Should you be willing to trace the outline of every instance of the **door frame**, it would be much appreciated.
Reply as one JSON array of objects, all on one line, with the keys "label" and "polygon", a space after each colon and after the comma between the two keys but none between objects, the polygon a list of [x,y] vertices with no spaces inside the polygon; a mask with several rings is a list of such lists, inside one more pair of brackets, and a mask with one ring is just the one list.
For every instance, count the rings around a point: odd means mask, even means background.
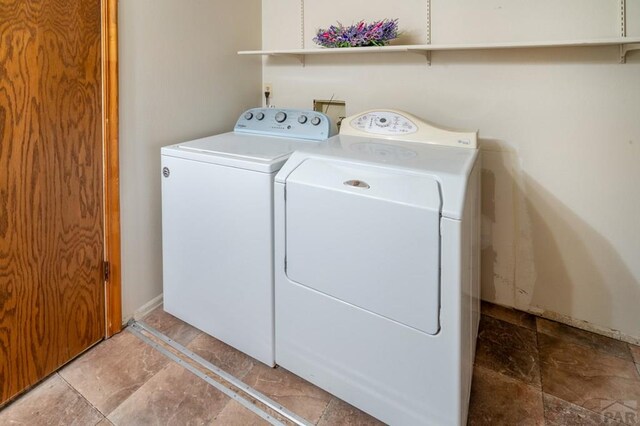
[{"label": "door frame", "polygon": [[119,188],[119,124],[118,83],[118,34],[117,30],[118,0],[101,0],[102,63],[103,98],[102,109],[103,146],[104,227],[105,263],[108,267],[105,276],[105,338],[109,338],[122,330],[121,269],[120,193]]}]

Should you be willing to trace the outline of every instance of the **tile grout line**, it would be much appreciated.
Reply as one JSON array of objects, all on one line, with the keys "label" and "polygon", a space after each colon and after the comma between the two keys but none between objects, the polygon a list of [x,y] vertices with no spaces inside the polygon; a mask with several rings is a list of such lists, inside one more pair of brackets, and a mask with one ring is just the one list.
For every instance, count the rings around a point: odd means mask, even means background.
[{"label": "tile grout line", "polygon": [[499,376],[504,379],[511,382],[521,384],[539,392],[543,392],[541,388],[537,387],[520,379],[510,376],[499,371],[493,369],[493,368],[480,365],[474,364],[474,369],[478,369],[487,371]]},{"label": "tile grout line", "polygon": [[[627,363],[635,364],[632,354],[630,359],[611,352],[599,350],[581,342],[577,341],[572,341],[560,336],[551,334],[543,331],[538,332],[550,338],[562,341],[570,345],[574,345],[581,348],[596,352],[605,357],[614,358]],[[627,342],[620,341],[615,339],[611,339],[615,341],[623,343],[627,345]],[[596,336],[605,337],[594,333]],[[567,327],[574,328],[576,327],[568,326]],[[578,329],[577,330],[583,331],[585,330]],[[559,323],[557,323],[563,325],[565,324]],[[587,333],[592,333],[590,332],[586,331]]]},{"label": "tile grout line", "polygon": [[[540,377],[540,386],[537,386],[532,383],[529,383],[521,379],[504,373],[500,371],[496,370],[489,366],[485,366],[477,364],[475,358],[473,363],[474,368],[480,368],[495,373],[504,378],[518,382],[526,385],[534,389],[542,391],[542,381],[540,368],[539,355],[537,361]],[[520,327],[521,331],[524,330],[529,333],[534,333],[536,342],[535,341],[536,351],[538,351],[537,334],[537,329],[533,329],[526,327],[517,325],[507,321],[484,314],[481,315],[491,319],[510,326]],[[480,329],[477,336],[480,337]]]},{"label": "tile grout line", "polygon": [[547,420],[547,414],[546,416],[547,408],[547,404],[544,397],[545,393],[544,378],[540,353],[539,331],[538,324],[538,317],[534,317],[534,327],[536,343],[536,349],[538,362],[538,366],[540,375],[540,388],[541,392],[540,396],[542,401],[543,416],[543,420],[546,424]]},{"label": "tile grout line", "polygon": [[96,424],[96,425],[102,421],[102,420],[107,419],[107,415],[105,414],[90,402],[83,394],[64,378],[60,372],[59,370],[56,374],[69,388],[79,396],[91,407],[104,418],[99,420]]},{"label": "tile grout line", "polygon": [[543,404],[543,414],[544,412],[544,399],[543,395],[544,391],[543,380],[542,368],[540,352],[539,341],[538,322],[537,318],[534,318],[534,327],[533,331],[535,334],[535,350],[536,348],[535,359],[537,364],[540,381],[540,389],[542,393],[541,397]]},{"label": "tile grout line", "polygon": [[510,325],[510,326],[514,326],[519,328],[533,332],[537,332],[537,328],[530,328],[523,325],[514,323],[501,318],[500,318],[487,314],[481,312],[481,316]]},{"label": "tile grout line", "polygon": [[[547,394],[559,400],[572,406],[578,407],[584,410],[594,414],[600,417],[601,419],[606,417],[601,413],[574,403],[551,393],[547,393],[544,388],[544,376],[542,373],[542,365],[539,360],[541,386],[543,406],[543,411],[546,411],[547,405],[544,398],[544,395]],[[536,347],[539,356],[540,354],[539,334],[543,334],[553,338],[558,338],[543,332],[538,332],[537,322],[540,317],[536,317]],[[587,345],[577,344],[576,345],[588,348]],[[544,419],[546,422],[546,412],[544,415]],[[614,426],[620,423],[613,423]],[[622,359],[617,357],[615,358]],[[609,355],[613,357],[613,355]],[[640,370],[639,373],[640,376]]]},{"label": "tile grout line", "polygon": [[[129,395],[110,411],[108,415],[105,415],[105,418],[111,423],[117,426],[108,416],[115,413],[116,411],[140,392],[142,392],[142,388],[150,381],[161,373],[165,372],[172,364],[169,362],[160,368],[153,374],[147,378],[141,383],[136,388],[133,392]],[[129,333],[135,337],[138,338],[131,330],[128,330],[128,327],[124,327],[121,333]],[[154,348],[150,345],[149,345],[152,349]]]},{"label": "tile grout line", "polygon": [[318,420],[318,421],[314,424],[319,425],[322,420],[326,414],[331,404],[335,399],[336,398],[332,396],[332,397],[327,404],[324,409]]},{"label": "tile grout line", "polygon": [[[634,366],[636,366],[637,371],[638,369],[634,354],[631,348],[631,344],[627,342],[626,346],[630,356],[630,359]],[[639,372],[640,375],[640,369],[638,372]]]},{"label": "tile grout line", "polygon": [[[489,314],[480,312],[482,313],[480,314],[486,317],[492,318],[492,319],[506,323],[515,326],[519,327],[526,330],[537,332],[537,328],[535,326],[533,329],[520,324],[517,324]],[[535,320],[539,317],[534,316],[534,320]],[[518,311],[521,312],[526,313],[523,311]],[[531,315],[533,314],[528,314]]]},{"label": "tile grout line", "polygon": [[[632,345],[632,344],[628,342],[624,342],[626,343],[626,346],[629,352],[631,361],[635,364],[638,365],[638,362],[636,362],[636,357],[634,356],[634,352],[632,349]],[[637,346],[635,345],[633,345],[633,346]]]}]

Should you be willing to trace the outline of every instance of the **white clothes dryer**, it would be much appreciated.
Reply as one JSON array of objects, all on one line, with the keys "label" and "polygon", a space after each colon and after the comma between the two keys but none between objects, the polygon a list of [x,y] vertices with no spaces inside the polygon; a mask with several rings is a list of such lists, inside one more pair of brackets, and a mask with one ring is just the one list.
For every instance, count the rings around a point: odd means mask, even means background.
[{"label": "white clothes dryer", "polygon": [[256,108],[242,113],[233,132],[208,137],[162,148],[162,221],[164,310],[270,366],[274,365],[273,178],[294,150],[317,144],[330,136],[330,122],[325,115],[312,111]]},{"label": "white clothes dryer", "polygon": [[276,176],[275,189],[276,335],[276,363],[391,425],[460,425],[466,423],[479,316],[480,167],[476,132],[464,133],[440,129],[404,112],[377,109],[344,119],[340,134],[321,146],[301,148],[294,153]]}]

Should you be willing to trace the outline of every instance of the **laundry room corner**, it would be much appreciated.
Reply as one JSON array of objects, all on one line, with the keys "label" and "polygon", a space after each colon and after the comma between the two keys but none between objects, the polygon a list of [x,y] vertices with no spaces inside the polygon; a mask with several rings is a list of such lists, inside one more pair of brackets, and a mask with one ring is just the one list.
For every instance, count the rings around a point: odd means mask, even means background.
[{"label": "laundry room corner", "polygon": [[261,4],[259,0],[246,0],[230,2],[191,1],[188,7],[177,1],[124,0],[119,4],[120,71],[120,171],[122,230],[122,282],[123,322],[161,302],[162,284],[162,261],[160,183],[160,147],[221,131],[233,126],[240,112],[261,103],[261,61],[257,58],[238,58],[237,51],[259,45],[261,41]]}]

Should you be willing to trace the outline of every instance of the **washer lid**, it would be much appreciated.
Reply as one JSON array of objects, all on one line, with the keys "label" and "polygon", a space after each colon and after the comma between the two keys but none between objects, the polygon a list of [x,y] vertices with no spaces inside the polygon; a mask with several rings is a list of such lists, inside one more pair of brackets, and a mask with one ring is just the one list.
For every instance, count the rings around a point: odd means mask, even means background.
[{"label": "washer lid", "polygon": [[288,156],[295,148],[293,143],[289,140],[283,138],[249,135],[232,133],[230,134],[208,137],[176,145],[181,149],[209,154],[223,155],[264,162],[272,161],[284,156]]},{"label": "washer lid", "polygon": [[166,155],[199,161],[270,173],[279,169],[292,152],[309,144],[317,144],[317,142],[306,141],[295,139],[235,133],[226,133],[219,135],[211,136],[162,148],[162,155]]}]

